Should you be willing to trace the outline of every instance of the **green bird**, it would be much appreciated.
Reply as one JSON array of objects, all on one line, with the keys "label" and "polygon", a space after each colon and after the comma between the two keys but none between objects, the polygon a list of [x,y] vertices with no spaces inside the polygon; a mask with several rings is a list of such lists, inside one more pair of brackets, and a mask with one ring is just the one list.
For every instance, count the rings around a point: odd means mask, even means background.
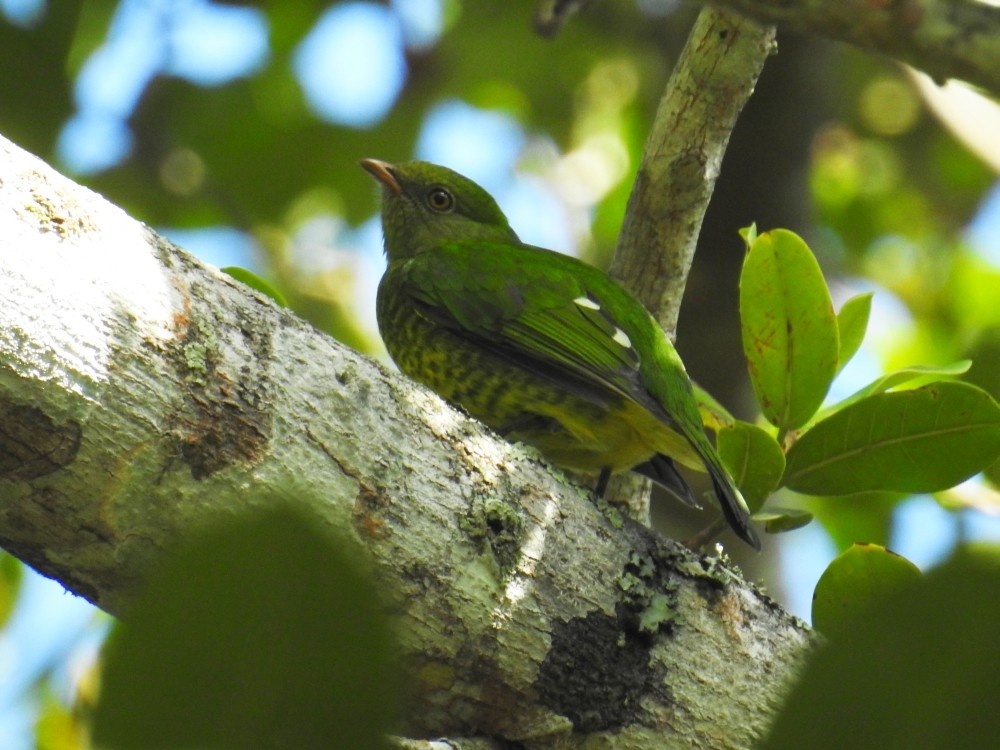
[{"label": "green bird", "polygon": [[381,183],[383,235],[388,264],[377,294],[377,323],[388,351],[403,373],[422,383],[511,440],[535,445],[555,466],[599,475],[597,493],[603,493],[610,474],[632,470],[648,476],[688,503],[696,504],[691,490],[673,462],[708,473],[726,520],[743,540],[760,550],[760,541],[750,525],[748,508],[704,431],[689,378],[671,342],[643,305],[603,272],[572,257],[522,243],[493,198],[475,182],[445,167],[418,161],[394,164],[367,158],[360,164]]}]

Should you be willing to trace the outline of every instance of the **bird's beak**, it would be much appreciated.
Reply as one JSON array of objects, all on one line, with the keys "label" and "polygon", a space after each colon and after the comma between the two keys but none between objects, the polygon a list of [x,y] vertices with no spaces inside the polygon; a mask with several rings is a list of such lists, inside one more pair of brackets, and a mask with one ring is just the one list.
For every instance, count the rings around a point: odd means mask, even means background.
[{"label": "bird's beak", "polygon": [[360,160],[360,165],[384,186],[397,195],[402,194],[402,188],[393,171],[393,165],[389,163],[379,160],[367,158]]}]

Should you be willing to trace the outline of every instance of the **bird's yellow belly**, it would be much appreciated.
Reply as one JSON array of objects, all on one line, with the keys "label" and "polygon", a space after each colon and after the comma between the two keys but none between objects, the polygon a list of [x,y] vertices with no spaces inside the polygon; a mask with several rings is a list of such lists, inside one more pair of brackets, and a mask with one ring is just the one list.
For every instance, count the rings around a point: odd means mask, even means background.
[{"label": "bird's yellow belly", "polygon": [[[607,468],[614,473],[628,470],[647,461],[656,453],[672,457],[680,464],[703,471],[703,465],[686,440],[636,403],[623,399],[599,414],[567,409],[551,416],[559,422],[561,429],[547,433],[538,431],[521,435],[516,433],[510,435],[511,439],[521,440],[537,447],[556,465],[581,471],[594,472]],[[537,405],[540,411],[545,405]]]},{"label": "bird's yellow belly", "polygon": [[524,442],[539,449],[551,462],[561,467],[595,474],[608,467],[612,472],[626,471],[661,452],[688,467],[703,470],[701,462],[687,441],[642,406],[613,392],[581,394],[559,382],[515,364],[500,354],[475,347],[450,332],[432,326],[413,315],[397,326],[381,326],[383,331],[398,332],[384,337],[387,348],[401,370],[511,440]]}]

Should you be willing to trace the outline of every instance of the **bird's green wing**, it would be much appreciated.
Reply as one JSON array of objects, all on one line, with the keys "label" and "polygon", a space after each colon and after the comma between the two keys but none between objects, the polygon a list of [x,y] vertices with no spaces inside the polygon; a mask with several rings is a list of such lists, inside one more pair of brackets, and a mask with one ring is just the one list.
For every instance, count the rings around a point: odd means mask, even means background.
[{"label": "bird's green wing", "polygon": [[[453,243],[410,257],[395,272],[395,292],[409,295],[416,311],[442,326],[555,381],[594,402],[606,404],[614,394],[636,402],[689,442],[709,473],[726,518],[741,537],[760,550],[760,542],[749,525],[746,505],[705,435],[687,377],[675,351],[640,304],[599,271],[566,256],[526,246],[481,242]],[[642,356],[648,356],[656,370],[643,369]],[[655,467],[641,473],[655,478]]]},{"label": "bird's green wing", "polygon": [[403,264],[399,291],[410,295],[419,313],[454,332],[494,348],[523,366],[554,377],[568,376],[585,389],[589,387],[593,398],[604,401],[612,392],[654,408],[658,406],[642,384],[640,373],[640,355],[623,325],[602,301],[607,289],[588,287],[588,276],[593,276],[593,287],[603,286],[592,268],[564,255],[529,247],[487,243],[454,243],[413,257]]}]

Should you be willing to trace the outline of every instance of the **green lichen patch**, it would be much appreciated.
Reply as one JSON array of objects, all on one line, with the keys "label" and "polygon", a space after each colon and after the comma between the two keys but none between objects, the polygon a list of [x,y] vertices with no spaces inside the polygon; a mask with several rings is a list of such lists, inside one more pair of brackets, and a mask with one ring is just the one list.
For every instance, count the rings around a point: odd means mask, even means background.
[{"label": "green lichen patch", "polygon": [[656,558],[633,550],[617,581],[621,596],[622,611],[626,614],[626,625],[638,633],[650,636],[670,628],[676,619],[676,596],[678,584],[667,575],[665,566],[657,563]]},{"label": "green lichen patch", "polygon": [[474,498],[467,513],[459,519],[460,528],[467,533],[469,537],[481,545],[484,552],[488,549],[497,563],[501,576],[505,577],[513,573],[519,559],[524,533],[524,519],[518,510],[496,497]]}]

